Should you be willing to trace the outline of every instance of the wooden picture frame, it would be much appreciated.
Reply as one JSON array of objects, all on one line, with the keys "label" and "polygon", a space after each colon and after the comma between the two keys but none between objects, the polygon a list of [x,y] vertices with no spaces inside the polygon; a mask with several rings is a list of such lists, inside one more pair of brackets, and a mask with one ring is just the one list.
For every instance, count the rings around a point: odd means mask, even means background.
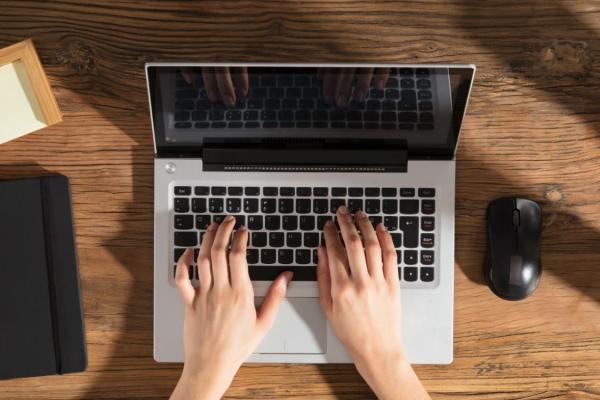
[{"label": "wooden picture frame", "polygon": [[[23,87],[29,104],[44,118],[37,117],[39,124],[32,129],[35,130],[62,121],[62,115],[47,78],[37,54],[32,40],[28,39],[21,42],[0,49],[0,70],[11,63],[11,73],[7,73],[8,67],[2,70],[8,78],[17,76],[19,81],[0,82],[0,90],[0,98],[4,96],[5,104],[10,104],[10,97],[14,95],[11,90],[16,91],[16,87]],[[19,132],[19,121],[10,121],[16,127],[11,131],[0,136],[0,143],[28,133],[27,128]]]}]

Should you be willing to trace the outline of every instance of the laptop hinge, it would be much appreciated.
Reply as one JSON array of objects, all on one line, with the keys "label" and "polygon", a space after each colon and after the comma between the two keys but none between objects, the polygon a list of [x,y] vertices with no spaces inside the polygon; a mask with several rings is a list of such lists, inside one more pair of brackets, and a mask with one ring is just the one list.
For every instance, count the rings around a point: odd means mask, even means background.
[{"label": "laptop hinge", "polygon": [[305,172],[407,172],[407,152],[405,148],[367,148],[363,149],[355,148],[280,148],[240,147],[232,148],[211,147],[203,149],[203,166],[205,171],[238,171]]}]

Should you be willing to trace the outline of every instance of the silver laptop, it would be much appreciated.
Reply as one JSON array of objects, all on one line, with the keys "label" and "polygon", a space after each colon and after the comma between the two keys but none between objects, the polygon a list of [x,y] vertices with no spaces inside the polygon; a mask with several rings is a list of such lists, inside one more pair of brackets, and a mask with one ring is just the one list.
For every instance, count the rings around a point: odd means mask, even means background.
[{"label": "silver laptop", "polygon": [[[251,231],[247,256],[257,304],[272,281],[281,271],[292,270],[295,274],[274,326],[248,361],[287,363],[341,363],[352,362],[320,310],[316,277],[317,249],[322,240],[321,228],[342,203],[354,211],[363,209],[375,224],[383,221],[391,233],[397,248],[401,289],[403,342],[411,363],[446,364],[453,360],[454,219],[455,199],[455,151],[475,72],[474,65],[256,64],[183,64],[149,63],[146,69],[155,151],[154,294],[154,358],[160,362],[181,362],[184,358],[182,335],[183,307],[173,279],[176,260],[186,247],[198,247],[207,226],[231,213]],[[247,77],[248,89],[227,106],[206,91],[210,78],[226,70]],[[349,99],[341,106],[322,94],[343,75],[347,78]],[[374,71],[384,80],[354,96],[360,75]],[[189,270],[190,279],[197,285],[197,272],[195,264]]]}]

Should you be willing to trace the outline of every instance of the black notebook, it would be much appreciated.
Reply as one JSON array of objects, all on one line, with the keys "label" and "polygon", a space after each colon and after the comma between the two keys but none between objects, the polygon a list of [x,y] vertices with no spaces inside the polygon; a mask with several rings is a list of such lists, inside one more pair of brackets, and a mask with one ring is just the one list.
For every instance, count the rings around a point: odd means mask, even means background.
[{"label": "black notebook", "polygon": [[0,181],[0,379],[84,371],[87,363],[76,251],[74,237],[69,186],[67,178],[63,176],[48,176],[39,178],[7,181]]}]

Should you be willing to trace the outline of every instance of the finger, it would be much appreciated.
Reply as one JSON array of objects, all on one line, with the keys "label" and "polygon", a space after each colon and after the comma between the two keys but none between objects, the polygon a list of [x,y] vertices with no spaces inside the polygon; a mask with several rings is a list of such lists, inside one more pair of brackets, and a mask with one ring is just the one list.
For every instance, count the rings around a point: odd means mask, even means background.
[{"label": "finger", "polygon": [[217,231],[211,250],[211,264],[213,280],[213,288],[221,288],[226,287],[229,283],[227,260],[227,253],[232,231],[235,223],[235,218],[229,214],[220,225]]},{"label": "finger", "polygon": [[374,68],[359,68],[358,71],[356,81],[355,88],[353,96],[354,100],[358,102],[363,102],[366,98],[369,91],[373,74]]},{"label": "finger", "polygon": [[396,287],[399,285],[399,278],[397,260],[397,256],[394,244],[390,234],[387,230],[384,225],[380,223],[377,227],[377,236],[382,250],[383,260],[383,273],[386,280],[391,286]]},{"label": "finger", "polygon": [[233,81],[228,67],[219,67],[215,69],[215,73],[221,99],[225,105],[229,107],[233,107],[235,103],[236,99]]},{"label": "finger", "polygon": [[257,327],[262,335],[266,333],[272,326],[280,306],[285,297],[287,291],[287,287],[292,278],[293,272],[287,271],[280,274],[273,282],[269,288],[265,297],[257,312]]},{"label": "finger", "polygon": [[341,243],[336,227],[332,220],[328,220],[325,225],[324,230],[324,234],[328,258],[328,264],[330,272],[332,287],[332,289],[348,281],[349,279],[349,271],[347,255]]},{"label": "finger", "polygon": [[324,101],[328,104],[334,104],[337,84],[340,75],[338,69],[332,68],[327,68],[323,74],[323,97]]},{"label": "finger", "polygon": [[197,261],[200,293],[205,293],[209,290],[212,284],[211,261],[211,250],[218,227],[218,223],[212,223],[207,229],[203,237],[199,252]]},{"label": "finger", "polygon": [[218,87],[215,75],[214,68],[210,67],[202,67],[202,74],[204,86],[207,92],[207,95],[210,101],[214,103],[220,100],[220,96]]},{"label": "finger", "polygon": [[377,89],[382,90],[384,89],[385,85],[387,82],[389,75],[389,68],[377,68],[374,75],[373,80],[373,84]]},{"label": "finger", "polygon": [[237,97],[243,97],[247,96],[248,91],[249,87],[249,80],[248,76],[247,67],[238,67],[236,68],[232,68],[232,73],[231,75],[233,83],[235,89],[235,93]]},{"label": "finger", "polygon": [[337,211],[338,222],[347,253],[352,279],[356,281],[365,281],[368,277],[368,273],[362,241],[355,226],[354,221],[347,207],[345,206],[340,206]]},{"label": "finger", "polygon": [[340,73],[340,77],[338,80],[336,90],[336,105],[339,107],[346,107],[348,103],[351,93],[352,85],[354,80],[355,72],[355,68],[343,68]]},{"label": "finger", "polygon": [[328,315],[331,309],[332,300],[331,295],[331,278],[329,268],[328,258],[327,251],[325,247],[321,246],[318,250],[318,258],[317,273],[319,292],[320,300],[320,304],[325,314]]},{"label": "finger", "polygon": [[195,295],[195,290],[189,278],[189,265],[191,264],[193,257],[193,248],[187,248],[183,254],[182,254],[177,263],[175,281],[183,301],[186,306],[193,306]]},{"label": "finger", "polygon": [[382,259],[382,253],[379,241],[374,229],[366,213],[360,211],[355,214],[356,220],[362,236],[368,271],[371,277],[377,279],[383,278]]},{"label": "finger", "polygon": [[184,79],[188,84],[193,85],[195,81],[196,77],[196,74],[193,68],[183,68],[181,69],[181,73]]},{"label": "finger", "polygon": [[246,254],[246,250],[248,238],[248,231],[245,226],[240,226],[235,233],[233,238],[229,255],[229,267],[232,287],[236,287],[240,288],[249,285],[250,283]]}]

